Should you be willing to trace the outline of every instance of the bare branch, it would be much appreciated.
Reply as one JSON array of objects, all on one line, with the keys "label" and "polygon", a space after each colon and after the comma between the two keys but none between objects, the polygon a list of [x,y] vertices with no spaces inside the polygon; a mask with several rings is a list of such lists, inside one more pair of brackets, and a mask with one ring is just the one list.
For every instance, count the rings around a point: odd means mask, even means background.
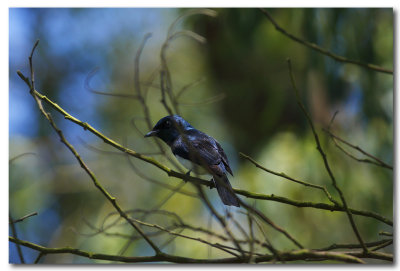
[{"label": "bare branch", "polygon": [[30,217],[35,216],[39,213],[35,212],[33,213],[31,213],[24,216],[20,218],[13,221],[11,220],[10,219],[9,224],[13,224],[21,222]]},{"label": "bare branch", "polygon": [[276,30],[280,32],[289,38],[299,43],[320,53],[324,55],[328,56],[337,61],[344,63],[352,64],[366,68],[373,71],[389,74],[393,74],[393,70],[383,68],[373,64],[366,63],[356,60],[349,59],[339,55],[337,55],[315,44],[302,39],[293,35],[289,33],[275,22],[275,21],[266,9],[260,8],[261,12],[268,18],[271,23],[275,26]]},{"label": "bare branch", "polygon": [[348,207],[343,193],[337,184],[334,176],[329,164],[325,153],[322,149],[319,139],[318,134],[317,134],[312,120],[309,114],[305,108],[301,100],[295,81],[293,73],[290,59],[287,60],[288,63],[289,73],[292,85],[296,96],[297,102],[299,106],[303,112],[308,122],[314,136],[317,148],[322,158],[326,170],[331,179],[332,184],[338,193],[341,199],[342,203],[347,215],[352,228],[358,240],[363,248],[364,252],[368,252],[368,248],[365,245],[363,240],[359,232],[352,216],[352,214]]},{"label": "bare branch", "polygon": [[[348,156],[355,160],[359,162],[363,162],[372,164],[393,170],[393,166],[390,165],[384,162],[380,159],[373,155],[365,151],[361,148],[358,146],[352,144],[336,135],[335,135],[328,129],[322,129],[328,134],[329,134],[337,148],[338,148],[344,153]],[[373,159],[374,160],[366,159],[361,159],[356,157],[344,149],[338,144],[337,140],[358,151],[366,156],[367,156]]]}]

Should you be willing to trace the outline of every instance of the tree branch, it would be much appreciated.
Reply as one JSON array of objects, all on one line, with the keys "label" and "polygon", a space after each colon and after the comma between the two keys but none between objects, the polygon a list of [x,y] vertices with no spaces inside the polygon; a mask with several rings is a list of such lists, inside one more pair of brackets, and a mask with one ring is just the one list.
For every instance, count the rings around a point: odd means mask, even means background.
[{"label": "tree branch", "polygon": [[317,45],[304,40],[289,33],[275,22],[275,21],[266,9],[260,8],[261,12],[268,18],[271,23],[275,26],[276,30],[280,32],[292,40],[305,46],[331,58],[337,61],[344,63],[352,64],[366,68],[373,71],[389,74],[393,74],[393,70],[388,69],[372,64],[364,63],[360,61],[356,60],[349,59],[339,55],[337,55],[329,51],[328,50]]},{"label": "tree branch", "polygon": [[[248,263],[251,256],[211,259],[199,259],[176,256],[163,253],[152,256],[147,256],[131,257],[114,255],[88,252],[83,250],[68,247],[58,248],[49,248],[26,241],[17,239],[9,236],[9,241],[36,250],[44,254],[63,254],[67,253],[87,258],[117,262],[135,263],[156,262],[187,263],[209,263],[207,264],[218,263],[222,264],[231,263]],[[356,256],[379,258],[386,260],[390,260],[390,255],[376,252],[365,255],[355,252],[345,252],[341,253],[337,252],[323,252],[304,249],[285,252],[280,252],[281,260],[288,261],[311,260],[333,260],[341,262],[356,263],[365,263]],[[265,255],[261,256],[253,256],[256,263],[268,262],[274,259],[274,255]]]},{"label": "tree branch", "polygon": [[337,184],[334,176],[329,164],[325,153],[322,149],[319,139],[318,134],[317,134],[312,120],[309,114],[301,101],[298,89],[297,88],[292,70],[291,62],[289,58],[287,61],[288,63],[289,73],[292,85],[296,96],[297,102],[299,106],[303,112],[308,122],[314,136],[317,148],[321,156],[326,170],[331,179],[332,184],[338,193],[341,199],[342,203],[347,215],[352,228],[358,240],[363,248],[364,252],[368,252],[368,248],[365,245],[363,240],[361,236],[353,219],[352,214],[348,207],[343,193]]}]

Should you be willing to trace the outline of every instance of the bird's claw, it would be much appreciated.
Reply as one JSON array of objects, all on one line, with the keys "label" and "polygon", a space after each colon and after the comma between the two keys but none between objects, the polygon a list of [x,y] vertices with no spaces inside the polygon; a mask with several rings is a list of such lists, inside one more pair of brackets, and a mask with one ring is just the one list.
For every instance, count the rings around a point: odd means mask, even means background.
[{"label": "bird's claw", "polygon": [[[187,176],[190,176],[191,170],[190,170],[184,174]],[[187,179],[183,179],[185,183],[187,183]]]}]

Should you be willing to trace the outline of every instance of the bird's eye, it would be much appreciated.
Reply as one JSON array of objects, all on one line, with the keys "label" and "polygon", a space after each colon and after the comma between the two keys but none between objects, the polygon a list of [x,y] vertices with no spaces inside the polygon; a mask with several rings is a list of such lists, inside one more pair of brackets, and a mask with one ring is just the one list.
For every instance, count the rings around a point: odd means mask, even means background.
[{"label": "bird's eye", "polygon": [[168,128],[171,126],[171,123],[168,119],[165,123],[165,127]]}]

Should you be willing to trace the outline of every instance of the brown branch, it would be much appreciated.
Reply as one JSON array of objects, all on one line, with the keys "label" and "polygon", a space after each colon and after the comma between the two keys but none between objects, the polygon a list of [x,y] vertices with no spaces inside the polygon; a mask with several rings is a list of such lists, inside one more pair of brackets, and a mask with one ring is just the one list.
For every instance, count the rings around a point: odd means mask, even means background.
[{"label": "brown branch", "polygon": [[49,113],[45,111],[42,104],[41,99],[39,99],[36,91],[34,88],[34,76],[32,58],[35,49],[39,41],[37,41],[34,46],[31,54],[29,58],[30,67],[31,71],[31,76],[30,92],[37,104],[39,109],[43,116],[47,119],[51,126],[57,133],[62,143],[69,149],[76,159],[84,171],[88,174],[96,188],[100,190],[100,191],[114,207],[124,219],[126,219],[131,226],[140,234],[141,234],[148,244],[152,247],[156,254],[160,252],[159,248],[149,239],[139,227],[129,220],[126,214],[121,208],[117,202],[115,197],[111,196],[102,186],[98,181],[97,178],[91,170],[87,166],[84,162],[79,154],[71,144],[67,141],[62,132],[56,125]]},{"label": "brown branch", "polygon": [[342,202],[343,206],[345,210],[352,228],[358,240],[363,248],[364,252],[368,252],[368,248],[365,245],[363,240],[359,232],[352,216],[352,214],[348,207],[343,193],[337,184],[335,178],[328,162],[327,157],[321,146],[318,135],[316,131],[312,120],[308,112],[301,101],[300,95],[296,85],[293,73],[290,59],[287,60],[288,63],[289,73],[291,81],[296,97],[297,102],[299,106],[305,115],[314,136],[317,148],[321,156],[326,170],[331,179],[332,184],[338,193]]},{"label": "brown branch", "polygon": [[315,44],[302,39],[294,35],[289,33],[275,22],[275,21],[266,9],[260,8],[261,12],[265,15],[274,26],[276,30],[280,32],[289,38],[303,45],[331,58],[339,62],[357,65],[371,70],[373,71],[390,74],[393,74],[393,70],[388,69],[372,64],[366,63],[356,60],[349,59],[339,55],[337,55],[324,48],[321,47]]},{"label": "brown branch", "polygon": [[[38,98],[45,102],[58,112],[63,115],[65,119],[69,120],[82,127],[104,141],[107,144],[121,151],[121,152],[153,165],[165,172],[169,176],[193,183],[207,186],[213,189],[214,185],[212,182],[174,171],[150,157],[144,155],[136,152],[121,145],[109,138],[92,127],[91,125],[76,118],[71,115],[62,108],[47,97],[41,94],[36,89],[33,93]],[[249,198],[258,199],[278,201],[284,203],[299,207],[309,207],[334,211],[346,211],[340,206],[334,206],[322,203],[300,202],[285,198],[271,195],[272,196],[247,191],[238,189],[233,189],[237,195],[239,194]],[[389,225],[393,226],[393,221],[376,213],[362,210],[350,209],[351,212],[358,215],[375,218]],[[18,70],[18,74],[22,80],[26,82],[30,88],[29,80]]]},{"label": "brown branch", "polygon": [[[16,224],[12,222],[13,220],[13,219],[10,213],[9,216],[9,224],[11,227],[12,237],[9,238],[13,238],[18,239],[17,231],[15,225]],[[16,243],[17,252],[20,259],[21,263],[25,263],[24,257],[23,254],[21,247],[19,243]]]},{"label": "brown branch", "polygon": [[[248,263],[250,256],[210,259],[200,259],[183,257],[162,253],[152,256],[143,256],[133,257],[96,253],[89,252],[82,250],[68,247],[60,248],[49,248],[29,242],[11,237],[9,237],[9,242],[17,243],[23,246],[31,248],[44,254],[63,254],[67,253],[91,259],[95,259],[116,262],[136,263],[155,262],[188,263],[206,263],[210,264],[215,263],[223,264],[230,263]],[[353,252],[346,252],[342,253],[336,252],[322,252],[303,249],[301,250],[297,250],[285,252],[280,252],[280,256],[282,260],[287,261],[312,260],[333,260],[341,262],[356,263],[365,263],[356,256],[368,258],[379,258],[385,260],[393,260],[393,258],[386,254],[375,252],[365,255],[361,253]],[[267,262],[275,259],[273,255],[254,256],[254,262],[258,263]]]},{"label": "brown branch", "polygon": [[256,166],[256,167],[261,169],[267,172],[272,174],[286,179],[303,185],[305,186],[314,188],[322,190],[330,201],[334,203],[336,205],[340,205],[337,201],[333,199],[333,198],[326,188],[326,187],[306,182],[293,178],[289,176],[284,173],[279,173],[266,168],[257,163],[255,160],[248,156],[240,152],[239,155],[248,160]]},{"label": "brown branch", "polygon": [[[136,152],[121,145],[109,138],[92,127],[91,125],[76,118],[71,115],[62,108],[47,97],[41,94],[36,89],[33,93],[38,98],[45,102],[55,110],[64,116],[64,118],[82,127],[104,141],[104,143],[108,144],[126,154],[153,165],[165,172],[169,176],[193,183],[207,186],[213,189],[214,185],[212,182],[174,171],[150,157],[144,155]],[[328,204],[320,203],[302,202],[296,201],[282,197],[266,195],[233,188],[236,194],[239,194],[249,198],[277,201],[299,207],[309,207],[334,211],[346,211],[340,206],[333,206]],[[362,210],[350,209],[351,212],[358,215],[375,218],[389,225],[393,226],[393,221],[376,213]],[[24,82],[30,87],[29,81],[19,70],[17,73]]]},{"label": "brown branch", "polygon": [[[365,151],[361,148],[358,146],[354,145],[334,134],[328,129],[322,129],[328,134],[329,134],[337,148],[338,148],[344,153],[348,156],[357,161],[360,162],[370,163],[379,166],[389,169],[393,170],[393,166],[390,165],[384,162],[380,159],[373,155]],[[336,140],[337,140],[352,148],[369,157],[373,159],[374,160],[366,159],[361,159],[356,157],[344,149],[338,144]]]},{"label": "brown branch", "polygon": [[216,217],[217,220],[221,225],[225,232],[229,237],[230,239],[243,256],[244,256],[243,250],[240,245],[239,243],[234,236],[228,226],[225,220],[214,208],[208,199],[203,190],[201,186],[197,185],[195,185],[199,194],[201,199],[202,199],[206,206],[212,214]]},{"label": "brown branch", "polygon": [[393,234],[393,233],[386,232],[382,231],[381,231],[377,234],[385,236],[391,236],[392,238]]},{"label": "brown branch", "polygon": [[139,96],[130,94],[124,93],[120,93],[110,92],[100,91],[96,90],[90,86],[90,81],[98,71],[99,69],[98,67],[89,72],[85,79],[84,84],[85,89],[95,94],[107,96],[124,98],[137,99],[139,98],[137,97]]},{"label": "brown branch", "polygon": [[[299,201],[293,200],[288,198],[275,195],[274,194],[268,195],[258,193],[250,192],[243,190],[237,189],[233,189],[236,193],[245,196],[249,198],[264,200],[269,200],[283,203],[302,208],[306,207],[332,211],[339,211],[346,212],[342,205],[337,206],[324,203],[319,203],[303,201]],[[366,217],[370,217],[383,222],[388,225],[393,226],[393,221],[377,213],[368,211],[349,208],[350,212],[356,215],[364,216]]]},{"label": "brown branch", "polygon": [[24,216],[20,218],[13,221],[11,220],[10,219],[9,224],[14,224],[22,221],[30,217],[34,216],[38,214],[37,212],[33,212],[35,213],[31,213]]},{"label": "brown branch", "polygon": [[30,152],[27,152],[20,154],[13,157],[9,159],[9,164],[11,164],[16,160],[24,156],[29,155],[37,155],[36,153]]},{"label": "brown branch", "polygon": [[240,199],[239,198],[240,205],[244,207],[245,209],[254,214],[269,225],[276,230],[280,232],[284,235],[290,240],[299,248],[303,248],[303,246],[283,228],[277,225],[264,214],[260,211],[258,209],[254,208],[246,203]]},{"label": "brown branch", "polygon": [[[347,248],[348,249],[353,249],[362,248],[360,244],[332,244],[331,246],[315,249],[312,250],[321,251],[325,251],[339,249]],[[381,240],[373,242],[367,242],[364,244],[368,247],[379,247],[377,248],[380,249],[389,245],[393,242],[393,239],[385,239]],[[376,248],[374,248],[375,251]]]}]

